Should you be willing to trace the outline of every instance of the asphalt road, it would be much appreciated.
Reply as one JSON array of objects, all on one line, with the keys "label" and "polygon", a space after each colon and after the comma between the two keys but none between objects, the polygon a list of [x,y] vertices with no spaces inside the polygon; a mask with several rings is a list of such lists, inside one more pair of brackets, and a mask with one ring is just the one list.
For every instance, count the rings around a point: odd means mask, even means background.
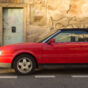
[{"label": "asphalt road", "polygon": [[31,75],[21,76],[17,76],[14,71],[15,70],[9,69],[0,69],[0,88],[88,88],[88,70],[87,68],[85,69],[57,69],[47,70],[49,69],[45,70],[45,69],[37,71],[33,74]]}]

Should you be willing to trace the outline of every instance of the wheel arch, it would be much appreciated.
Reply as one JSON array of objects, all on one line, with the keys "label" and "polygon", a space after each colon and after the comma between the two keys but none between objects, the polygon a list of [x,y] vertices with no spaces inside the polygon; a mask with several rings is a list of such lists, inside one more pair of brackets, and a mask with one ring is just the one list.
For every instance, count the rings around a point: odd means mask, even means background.
[{"label": "wheel arch", "polygon": [[20,55],[24,54],[31,55],[34,59],[36,63],[36,67],[38,68],[38,63],[35,56],[33,54],[26,52],[22,52],[14,56],[13,60],[12,61],[11,68],[13,68],[13,64],[17,56],[18,57]]}]

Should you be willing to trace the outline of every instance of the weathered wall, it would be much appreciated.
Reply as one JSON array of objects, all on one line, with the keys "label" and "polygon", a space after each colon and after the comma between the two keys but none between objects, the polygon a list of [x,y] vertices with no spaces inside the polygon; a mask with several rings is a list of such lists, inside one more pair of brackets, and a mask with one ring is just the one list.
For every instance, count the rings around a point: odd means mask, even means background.
[{"label": "weathered wall", "polygon": [[26,5],[25,17],[27,18],[26,21],[26,27],[24,28],[28,28],[24,30],[26,30],[26,36],[25,34],[26,39],[28,42],[31,41],[35,42],[36,41],[42,37],[43,37],[47,34],[48,34],[53,31],[61,28],[84,28],[88,27],[88,0],[0,0],[0,3],[14,3],[16,4],[17,2],[17,5],[22,4],[22,3]]},{"label": "weathered wall", "polygon": [[84,28],[88,27],[88,0],[33,0],[35,1],[31,1],[30,8],[31,9],[30,13],[31,11],[30,16],[31,16],[30,19],[31,17],[30,21],[31,20],[29,25],[30,25],[29,29],[31,30],[29,31],[27,31],[27,36],[28,34],[27,39],[29,41],[34,41],[38,40],[41,36],[46,35],[46,34],[52,32],[50,31],[56,30],[62,28]]},{"label": "weathered wall", "polygon": [[1,19],[2,15],[2,8],[0,6],[0,47],[2,44],[2,17]]}]

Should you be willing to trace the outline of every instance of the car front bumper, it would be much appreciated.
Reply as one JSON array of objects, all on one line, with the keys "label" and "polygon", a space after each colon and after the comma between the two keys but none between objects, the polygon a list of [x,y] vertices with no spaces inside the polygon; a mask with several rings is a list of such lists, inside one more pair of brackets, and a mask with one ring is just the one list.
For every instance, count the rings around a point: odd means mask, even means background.
[{"label": "car front bumper", "polygon": [[9,63],[0,63],[0,68],[11,68],[11,64]]},{"label": "car front bumper", "polygon": [[11,68],[12,61],[13,59],[12,60],[12,55],[4,55],[0,56],[0,68]]}]

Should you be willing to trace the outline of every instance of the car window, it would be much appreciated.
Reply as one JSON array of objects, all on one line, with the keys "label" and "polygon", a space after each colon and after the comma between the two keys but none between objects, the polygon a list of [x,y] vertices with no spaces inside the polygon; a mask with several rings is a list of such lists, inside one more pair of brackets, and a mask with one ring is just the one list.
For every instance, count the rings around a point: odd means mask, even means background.
[{"label": "car window", "polygon": [[58,42],[88,42],[88,32],[86,31],[81,30],[79,31],[74,31],[68,30],[70,31],[64,30],[66,31],[61,31],[61,33],[60,33],[54,37],[55,41]]}]

